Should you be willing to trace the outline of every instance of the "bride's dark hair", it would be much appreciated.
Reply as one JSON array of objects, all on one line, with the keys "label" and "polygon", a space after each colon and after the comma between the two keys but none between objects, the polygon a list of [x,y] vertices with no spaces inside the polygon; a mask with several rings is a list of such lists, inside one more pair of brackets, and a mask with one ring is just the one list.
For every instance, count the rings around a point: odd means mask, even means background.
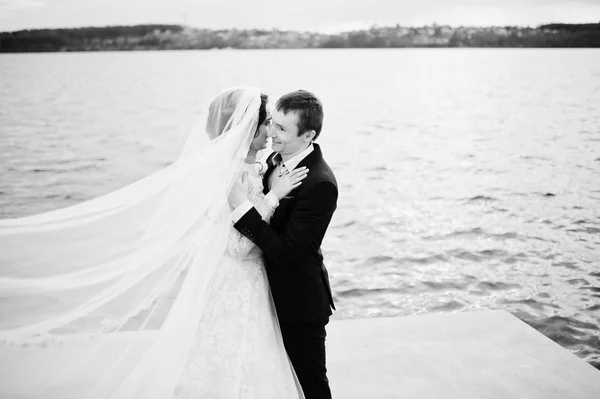
[{"label": "bride's dark hair", "polygon": [[266,119],[267,115],[267,110],[266,108],[268,100],[268,95],[264,94],[261,94],[261,104],[259,110],[259,117],[256,131],[254,135],[254,138],[258,136],[259,129],[262,124]]}]

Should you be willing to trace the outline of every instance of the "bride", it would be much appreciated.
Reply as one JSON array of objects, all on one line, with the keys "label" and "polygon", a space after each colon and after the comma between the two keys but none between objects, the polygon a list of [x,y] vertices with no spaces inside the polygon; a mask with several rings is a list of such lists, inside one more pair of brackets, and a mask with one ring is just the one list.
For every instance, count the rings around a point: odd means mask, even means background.
[{"label": "bride", "polygon": [[192,132],[179,159],[171,165],[127,187],[76,206],[28,217],[0,221],[0,392],[10,398],[303,398],[302,391],[286,354],[279,329],[260,250],[233,228],[226,196],[240,175],[247,182],[249,198],[267,222],[281,199],[302,182],[307,170],[294,170],[264,195],[256,155],[265,146],[270,120],[266,97],[256,88],[236,88],[223,91],[211,103],[204,128]]}]

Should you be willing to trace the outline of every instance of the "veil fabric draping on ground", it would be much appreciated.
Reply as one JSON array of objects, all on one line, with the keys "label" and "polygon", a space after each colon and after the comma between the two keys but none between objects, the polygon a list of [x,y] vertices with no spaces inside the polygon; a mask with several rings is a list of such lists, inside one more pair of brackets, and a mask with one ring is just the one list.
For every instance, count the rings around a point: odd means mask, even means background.
[{"label": "veil fabric draping on ground", "polygon": [[169,166],[120,190],[71,207],[33,216],[0,221],[0,394],[12,398],[169,398],[178,380],[210,289],[211,277],[225,248],[231,222],[227,195],[240,171],[257,125],[261,92],[255,88],[241,88],[224,91],[213,101],[205,126],[192,132],[179,159]]}]

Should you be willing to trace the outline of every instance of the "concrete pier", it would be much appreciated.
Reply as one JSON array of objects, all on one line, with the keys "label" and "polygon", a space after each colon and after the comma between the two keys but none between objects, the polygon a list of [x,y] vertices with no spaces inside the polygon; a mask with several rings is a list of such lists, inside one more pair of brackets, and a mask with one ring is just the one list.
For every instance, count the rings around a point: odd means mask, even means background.
[{"label": "concrete pier", "polygon": [[596,369],[507,312],[499,310],[445,314],[424,315],[392,318],[379,318],[332,321],[328,326],[327,344],[329,377],[334,399],[398,399],[402,398],[437,399],[507,399],[600,399],[600,372]]}]

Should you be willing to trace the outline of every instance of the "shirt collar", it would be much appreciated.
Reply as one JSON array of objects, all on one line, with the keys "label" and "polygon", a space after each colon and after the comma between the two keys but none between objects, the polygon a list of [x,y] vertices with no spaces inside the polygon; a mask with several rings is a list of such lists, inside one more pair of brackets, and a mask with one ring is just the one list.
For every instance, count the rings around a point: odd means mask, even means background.
[{"label": "shirt collar", "polygon": [[[283,164],[289,172],[290,171],[294,170],[302,160],[308,156],[309,154],[313,152],[314,148],[313,144],[311,143],[306,149],[292,158],[283,163]],[[278,153],[275,159],[277,160],[282,158],[280,156]]]}]

